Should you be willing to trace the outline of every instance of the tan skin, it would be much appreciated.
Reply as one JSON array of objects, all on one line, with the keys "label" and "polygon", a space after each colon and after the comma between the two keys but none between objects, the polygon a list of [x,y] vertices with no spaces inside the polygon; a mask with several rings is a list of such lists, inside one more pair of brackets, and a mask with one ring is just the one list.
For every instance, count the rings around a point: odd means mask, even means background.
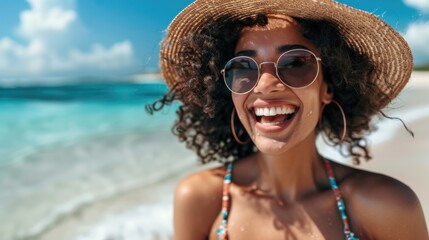
[{"label": "tan skin", "polygon": [[[228,222],[229,239],[344,239],[343,227],[334,196],[328,181],[322,158],[318,153],[315,144],[316,134],[315,130],[323,104],[328,104],[332,101],[333,93],[329,92],[327,84],[323,80],[323,74],[319,73],[317,79],[310,86],[300,89],[292,89],[281,83],[272,64],[264,64],[261,70],[261,76],[257,85],[250,93],[243,95],[232,94],[232,99],[241,122],[259,150],[257,153],[235,163],[231,188],[231,207]],[[414,192],[401,182],[386,176],[355,169],[336,163],[332,163],[335,175],[346,204],[349,221],[353,232],[361,239],[429,239],[422,209]],[[175,193],[174,210],[174,227],[176,240],[188,240],[217,239],[216,229],[221,223],[221,203],[223,179],[225,172],[225,167],[199,172],[184,179],[178,186]],[[241,32],[235,53],[249,55],[258,62],[275,62],[281,54],[279,47],[287,45],[300,45],[320,56],[315,46],[302,36],[300,28],[292,19],[285,17],[271,17],[268,26],[245,29]],[[283,106],[284,104],[297,109],[290,125],[282,129],[261,126],[255,119],[252,109],[256,106]]]}]

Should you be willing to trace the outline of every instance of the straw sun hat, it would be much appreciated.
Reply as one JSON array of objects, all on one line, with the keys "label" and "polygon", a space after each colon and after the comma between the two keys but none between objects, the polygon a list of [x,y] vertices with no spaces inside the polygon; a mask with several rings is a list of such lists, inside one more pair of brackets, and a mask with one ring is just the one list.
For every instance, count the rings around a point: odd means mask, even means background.
[{"label": "straw sun hat", "polygon": [[380,108],[386,107],[389,101],[398,95],[408,81],[412,72],[413,62],[410,48],[401,35],[379,18],[369,13],[329,0],[196,0],[176,16],[167,29],[167,34],[161,45],[160,60],[161,70],[166,83],[171,87],[179,79],[174,64],[180,61],[179,53],[183,50],[180,40],[200,31],[210,19],[218,19],[227,17],[242,19],[260,14],[281,14],[300,18],[327,21],[333,24],[351,48],[358,53],[366,55],[376,68],[372,81],[389,97],[380,99]]}]

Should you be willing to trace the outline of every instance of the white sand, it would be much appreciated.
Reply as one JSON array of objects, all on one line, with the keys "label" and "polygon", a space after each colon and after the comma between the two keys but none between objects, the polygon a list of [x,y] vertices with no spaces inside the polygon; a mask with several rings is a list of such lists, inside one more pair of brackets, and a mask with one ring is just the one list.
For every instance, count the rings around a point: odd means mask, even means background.
[{"label": "white sand", "polygon": [[420,87],[429,88],[429,71],[416,71],[412,73],[410,81],[408,85],[408,87],[413,88],[418,88]]}]

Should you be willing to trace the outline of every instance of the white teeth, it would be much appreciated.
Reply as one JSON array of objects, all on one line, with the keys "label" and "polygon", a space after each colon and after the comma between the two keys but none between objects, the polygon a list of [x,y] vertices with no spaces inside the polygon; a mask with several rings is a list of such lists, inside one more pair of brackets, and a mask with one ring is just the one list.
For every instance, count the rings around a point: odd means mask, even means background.
[{"label": "white teeth", "polygon": [[269,114],[269,109],[265,109],[261,108],[263,109],[259,109],[258,113],[261,115]]},{"label": "white teeth", "polygon": [[278,115],[291,114],[295,112],[295,108],[290,106],[284,106],[282,107],[261,108],[254,108],[256,116],[273,116]]},{"label": "white teeth", "polygon": [[284,122],[261,122],[262,125],[269,126],[276,126],[281,124]]}]

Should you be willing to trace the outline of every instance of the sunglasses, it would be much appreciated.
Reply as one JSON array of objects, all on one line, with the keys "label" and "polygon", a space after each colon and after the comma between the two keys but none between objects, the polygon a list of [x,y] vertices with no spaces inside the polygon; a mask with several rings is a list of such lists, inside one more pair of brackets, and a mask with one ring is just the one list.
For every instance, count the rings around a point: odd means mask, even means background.
[{"label": "sunglasses", "polygon": [[255,88],[260,78],[261,72],[260,70],[262,65],[270,63],[274,64],[276,70],[276,74],[283,84],[294,89],[307,87],[314,82],[320,70],[318,62],[322,60],[312,52],[305,49],[295,49],[284,52],[278,59],[277,62],[263,62],[259,64],[252,58],[247,56],[238,56],[233,58],[227,62],[223,70],[221,70],[226,85],[230,91],[236,94],[246,94]]}]

